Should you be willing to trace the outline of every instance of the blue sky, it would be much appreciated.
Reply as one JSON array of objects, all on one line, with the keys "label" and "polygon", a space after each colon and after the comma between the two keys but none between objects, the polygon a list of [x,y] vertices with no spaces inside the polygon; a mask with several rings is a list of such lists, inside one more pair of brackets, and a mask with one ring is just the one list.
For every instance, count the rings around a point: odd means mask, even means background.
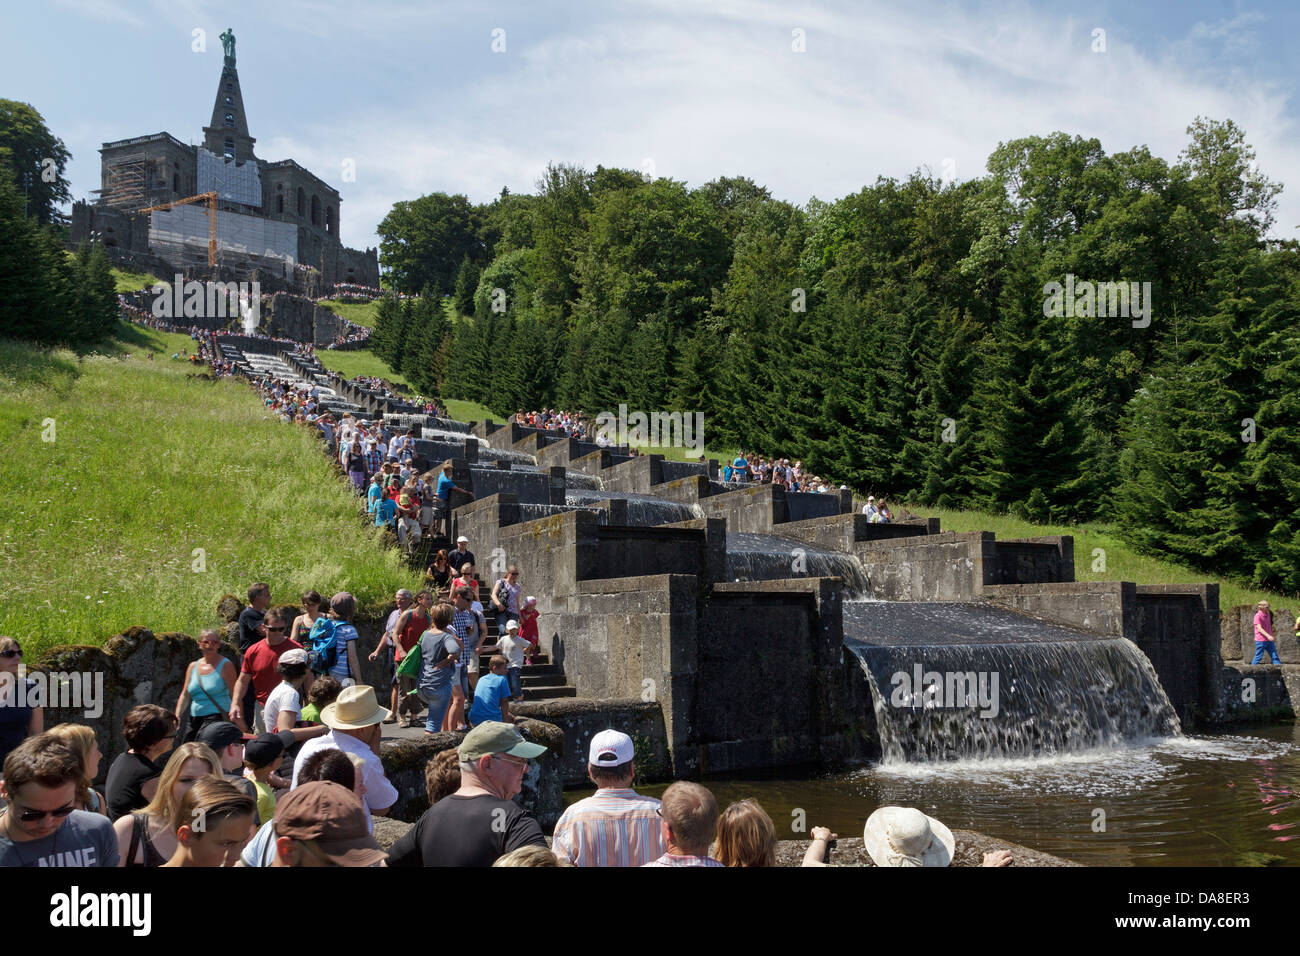
[{"label": "blue sky", "polygon": [[[377,245],[375,227],[395,201],[434,191],[461,192],[487,202],[503,187],[529,193],[548,161],[638,168],[698,185],[720,175],[747,175],[794,203],[840,197],[884,176],[902,177],[918,167],[971,179],[999,141],[1057,130],[1097,137],[1109,152],[1144,144],[1171,161],[1186,143],[1185,128],[1196,115],[1233,119],[1244,128],[1265,174],[1284,183],[1275,235],[1300,239],[1300,141],[1295,106],[1300,4],[1230,2],[1092,3],[782,3],[692,0],[641,0],[627,3],[361,2],[146,0],[3,0],[4,54],[0,59],[0,96],[32,103],[74,154],[68,172],[79,199],[100,185],[98,151],[101,142],[164,130],[195,143],[209,118],[221,66],[220,31],[233,26],[246,112],[260,158],[298,160],[342,192],[342,239],[351,246]],[[206,30],[206,52],[194,52],[193,30]],[[504,52],[493,52],[493,30],[504,30]],[[343,181],[345,161],[355,162],[355,182]],[[1096,29],[1105,30],[1105,51],[1094,51]]]}]

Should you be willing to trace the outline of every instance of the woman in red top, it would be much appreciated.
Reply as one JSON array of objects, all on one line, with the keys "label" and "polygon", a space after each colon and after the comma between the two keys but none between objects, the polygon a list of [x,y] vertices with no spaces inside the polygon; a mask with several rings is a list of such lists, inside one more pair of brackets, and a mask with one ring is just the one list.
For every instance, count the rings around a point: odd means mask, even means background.
[{"label": "woman in red top", "polygon": [[[393,632],[396,638],[394,655],[395,669],[430,626],[430,611],[433,599],[432,592],[426,589],[419,592],[416,597],[416,603],[402,613],[394,625]],[[420,697],[410,692],[415,689],[415,678],[399,677],[394,674],[394,692],[397,698],[394,707],[399,716],[399,727],[409,727],[421,709]]]}]

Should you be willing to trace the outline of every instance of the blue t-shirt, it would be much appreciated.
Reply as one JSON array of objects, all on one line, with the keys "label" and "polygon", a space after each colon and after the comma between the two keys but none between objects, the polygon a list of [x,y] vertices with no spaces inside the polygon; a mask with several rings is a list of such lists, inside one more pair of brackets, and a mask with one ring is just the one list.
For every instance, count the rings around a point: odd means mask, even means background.
[{"label": "blue t-shirt", "polygon": [[439,476],[436,493],[439,498],[445,501],[449,499],[450,490],[454,485],[454,481],[445,474]]},{"label": "blue t-shirt", "polygon": [[372,482],[368,489],[367,495],[368,503],[368,512],[375,513],[377,503],[382,499],[382,490],[377,483]]},{"label": "blue t-shirt", "polygon": [[354,626],[348,623],[338,622],[335,628],[336,651],[337,657],[335,665],[330,669],[329,674],[341,680],[350,677],[354,679],[358,676],[350,673],[347,652],[347,646],[349,642],[358,640],[359,636]]},{"label": "blue t-shirt", "polygon": [[474,697],[469,716],[470,723],[476,725],[486,721],[502,721],[502,716],[500,706],[501,702],[509,699],[511,695],[507,676],[489,673],[480,678],[474,690]]},{"label": "blue t-shirt", "polygon": [[391,499],[384,498],[375,506],[375,527],[384,527],[393,523],[397,512],[397,504]]}]

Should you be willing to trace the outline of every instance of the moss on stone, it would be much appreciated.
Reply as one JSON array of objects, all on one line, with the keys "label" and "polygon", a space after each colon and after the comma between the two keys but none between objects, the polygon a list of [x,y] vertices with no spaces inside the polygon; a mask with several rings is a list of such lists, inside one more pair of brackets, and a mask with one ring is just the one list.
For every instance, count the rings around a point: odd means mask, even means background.
[{"label": "moss on stone", "polygon": [[236,596],[227,593],[218,600],[216,607],[219,618],[223,623],[235,622],[245,606]]}]

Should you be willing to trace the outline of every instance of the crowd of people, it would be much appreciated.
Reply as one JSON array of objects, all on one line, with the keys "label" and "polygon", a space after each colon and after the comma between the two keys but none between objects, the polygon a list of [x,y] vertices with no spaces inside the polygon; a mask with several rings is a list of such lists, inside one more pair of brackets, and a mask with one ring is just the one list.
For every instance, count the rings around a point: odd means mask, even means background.
[{"label": "crowd of people", "polygon": [[[86,867],[545,866],[610,867],[748,867],[776,865],[777,834],[774,822],[756,800],[740,800],[720,811],[712,791],[696,782],[676,781],[658,799],[635,791],[636,759],[632,737],[612,727],[594,735],[587,752],[587,771],[596,793],[570,805],[560,816],[549,844],[536,817],[515,800],[546,747],[526,739],[509,714],[484,709],[456,748],[439,751],[425,766],[425,793],[430,807],[386,851],[374,837],[374,817],[389,815],[402,795],[386,775],[379,753],[381,726],[392,717],[368,685],[330,683],[329,694],[300,703],[307,654],[284,634],[284,619],[268,612],[261,645],[279,634],[276,672],[281,680],[263,705],[268,720],[278,693],[277,732],[247,733],[233,722],[237,708],[191,727],[179,744],[177,714],[150,703],[131,708],[120,728],[125,748],[110,765],[102,794],[93,786],[102,758],[95,733],[84,725],[62,724],[45,733],[38,727],[4,752],[0,788],[0,866]],[[869,816],[863,833],[864,846],[875,865],[886,867],[948,866],[956,853],[954,835],[941,822],[915,809],[883,806]],[[824,867],[835,832],[814,826],[801,865]],[[273,659],[250,648],[244,655],[243,676]],[[985,853],[984,866],[1005,866],[1013,862],[1009,851]],[[453,627],[441,604],[432,616],[437,629]],[[426,631],[420,645],[436,645],[447,631]],[[212,671],[226,682],[224,656]],[[188,686],[207,695],[199,675]]]}]

